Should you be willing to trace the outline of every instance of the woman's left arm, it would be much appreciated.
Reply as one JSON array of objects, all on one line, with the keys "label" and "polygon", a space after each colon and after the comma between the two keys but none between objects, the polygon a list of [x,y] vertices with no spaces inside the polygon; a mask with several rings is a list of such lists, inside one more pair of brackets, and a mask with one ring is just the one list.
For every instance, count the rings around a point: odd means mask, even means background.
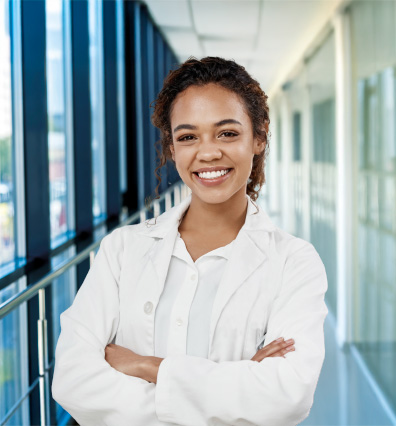
[{"label": "woman's left arm", "polygon": [[162,361],[159,367],[155,398],[156,410],[159,420],[184,425],[202,426],[211,424],[222,425],[253,425],[294,426],[307,417],[313,403],[313,399],[325,355],[323,324],[328,311],[324,298],[328,285],[324,265],[312,244],[306,242],[286,259],[281,290],[273,303],[267,329],[266,346],[278,337],[293,338],[295,342],[295,350],[282,357],[268,357],[259,362],[249,360],[217,362],[202,358],[184,355],[169,356]]}]

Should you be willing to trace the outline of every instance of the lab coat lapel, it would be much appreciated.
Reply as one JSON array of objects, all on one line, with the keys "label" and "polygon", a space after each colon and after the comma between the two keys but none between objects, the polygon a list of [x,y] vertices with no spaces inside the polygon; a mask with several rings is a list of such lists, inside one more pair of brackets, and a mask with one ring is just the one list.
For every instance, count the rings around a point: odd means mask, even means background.
[{"label": "lab coat lapel", "polygon": [[214,333],[222,311],[231,297],[246,280],[268,257],[266,253],[260,249],[252,239],[248,231],[242,229],[237,237],[230,257],[225,269],[217,291],[212,310],[209,339],[209,354],[210,354],[214,336]]},{"label": "lab coat lapel", "polygon": [[160,295],[162,293],[166,278],[172,254],[174,245],[178,230],[178,226],[173,226],[168,232],[165,237],[158,241],[154,247],[149,253],[149,259],[153,267],[148,269],[155,271],[157,277],[158,288],[156,288],[156,292]]},{"label": "lab coat lapel", "polygon": [[142,273],[141,280],[151,286],[152,297],[158,301],[163,290],[178,230],[180,220],[183,214],[188,207],[191,201],[191,195],[189,195],[179,204],[161,215],[155,219],[150,219],[144,223],[147,225],[139,231],[139,234],[156,239],[156,241],[148,252],[148,262]]}]

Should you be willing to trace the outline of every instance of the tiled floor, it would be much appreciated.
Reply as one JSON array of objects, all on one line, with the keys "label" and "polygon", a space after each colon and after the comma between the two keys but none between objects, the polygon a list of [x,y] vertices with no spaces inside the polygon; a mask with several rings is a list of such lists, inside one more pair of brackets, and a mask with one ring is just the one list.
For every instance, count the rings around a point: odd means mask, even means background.
[{"label": "tiled floor", "polygon": [[309,417],[302,422],[299,426],[331,426],[335,425],[346,426],[394,426],[396,415],[388,415],[373,390],[350,350],[343,351],[338,346],[335,339],[334,320],[330,312],[324,323],[326,355],[314,398],[314,402]]}]

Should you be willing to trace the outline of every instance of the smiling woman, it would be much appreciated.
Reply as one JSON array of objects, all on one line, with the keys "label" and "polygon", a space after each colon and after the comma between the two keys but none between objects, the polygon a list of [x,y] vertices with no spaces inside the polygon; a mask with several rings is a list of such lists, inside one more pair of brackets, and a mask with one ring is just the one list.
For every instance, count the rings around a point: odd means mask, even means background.
[{"label": "smiling woman", "polygon": [[[246,144],[251,143],[252,158],[246,191],[253,200],[257,199],[260,189],[265,182],[264,166],[266,157],[269,153],[268,134],[270,120],[266,94],[260,87],[259,83],[250,76],[243,67],[231,61],[216,57],[207,57],[199,61],[193,58],[188,60],[178,69],[170,73],[164,83],[164,87],[156,100],[152,123],[161,130],[161,152],[159,164],[156,171],[172,159],[178,167],[175,156],[181,143],[189,145],[192,141],[203,143],[209,138],[209,129],[218,142],[236,142],[237,148],[246,156]],[[208,165],[203,171],[215,171],[217,167]],[[161,183],[160,175],[156,176]],[[222,154],[217,150],[217,156]],[[215,154],[212,162],[216,161]]]},{"label": "smiling woman", "polygon": [[58,342],[52,391],[54,398],[82,425],[137,425],[154,426],[167,424],[188,425],[253,425],[294,426],[308,416],[324,358],[323,323],[328,311],[323,299],[327,288],[326,272],[318,254],[311,244],[276,227],[267,215],[255,202],[265,181],[264,167],[268,146],[269,119],[267,97],[258,84],[239,64],[219,58],[208,57],[201,60],[190,59],[169,74],[157,99],[152,121],[161,131],[158,171],[168,160],[174,162],[181,179],[191,190],[191,194],[179,204],[155,219],[119,228],[103,239],[97,256],[72,306],[61,315],[62,331]]}]

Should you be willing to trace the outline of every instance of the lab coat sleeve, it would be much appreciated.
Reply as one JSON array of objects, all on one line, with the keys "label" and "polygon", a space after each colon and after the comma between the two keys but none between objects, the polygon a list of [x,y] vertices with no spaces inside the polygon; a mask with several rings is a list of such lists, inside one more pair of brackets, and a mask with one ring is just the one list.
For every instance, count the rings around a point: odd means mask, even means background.
[{"label": "lab coat sleeve", "polygon": [[259,362],[248,360],[216,362],[204,358],[182,355],[167,356],[160,365],[157,378],[156,397],[156,411],[159,419],[187,426],[228,425],[295,426],[308,416],[324,359],[325,352],[323,326],[328,310],[323,298],[327,289],[327,279],[324,265],[311,243],[306,243],[287,258],[284,266],[282,286],[273,303],[267,326],[266,346],[272,341],[280,337],[295,339],[295,351],[289,352],[284,357],[268,357]]},{"label": "lab coat sleeve", "polygon": [[113,368],[105,359],[105,348],[113,339],[116,333],[119,321],[118,282],[122,257],[122,235],[118,229],[102,240],[99,250],[91,267],[71,306],[61,314],[61,333],[56,347],[54,375],[51,388],[53,397],[81,426],[96,425],[144,425],[159,424],[155,412],[155,384],[136,377],[126,375]]}]

